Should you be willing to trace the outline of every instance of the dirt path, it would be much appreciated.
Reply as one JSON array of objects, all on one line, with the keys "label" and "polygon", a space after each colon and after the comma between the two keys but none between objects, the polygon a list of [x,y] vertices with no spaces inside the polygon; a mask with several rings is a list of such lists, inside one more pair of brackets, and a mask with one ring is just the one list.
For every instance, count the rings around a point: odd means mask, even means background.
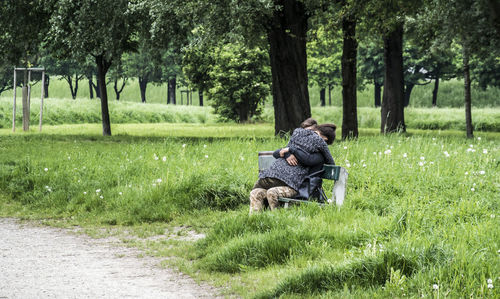
[{"label": "dirt path", "polygon": [[138,258],[138,251],[79,235],[70,234],[65,230],[29,224],[22,224],[15,220],[0,218],[0,299],[23,298],[214,298],[216,293],[215,289],[205,285],[200,286],[189,277],[172,270],[158,267],[159,259],[151,258]]}]

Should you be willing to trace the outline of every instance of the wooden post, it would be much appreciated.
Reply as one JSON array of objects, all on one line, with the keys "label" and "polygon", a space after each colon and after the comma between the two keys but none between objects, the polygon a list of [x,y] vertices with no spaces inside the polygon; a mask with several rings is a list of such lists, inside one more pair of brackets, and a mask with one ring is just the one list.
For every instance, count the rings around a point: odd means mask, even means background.
[{"label": "wooden post", "polygon": [[39,132],[43,131],[42,130],[42,126],[43,108],[44,93],[44,89],[45,83],[44,85],[45,79],[45,71],[42,71],[41,88],[41,96],[40,113],[39,128]]},{"label": "wooden post", "polygon": [[16,70],[14,67],[14,71],[13,84],[14,84],[13,89],[13,97],[14,95],[13,104],[13,113],[12,128],[14,133],[15,131],[15,127],[16,109]]},{"label": "wooden post", "polygon": [[31,70],[29,70],[28,73],[28,84],[27,82],[28,90],[28,113],[30,113],[31,97],[31,88],[30,84],[31,78]]}]

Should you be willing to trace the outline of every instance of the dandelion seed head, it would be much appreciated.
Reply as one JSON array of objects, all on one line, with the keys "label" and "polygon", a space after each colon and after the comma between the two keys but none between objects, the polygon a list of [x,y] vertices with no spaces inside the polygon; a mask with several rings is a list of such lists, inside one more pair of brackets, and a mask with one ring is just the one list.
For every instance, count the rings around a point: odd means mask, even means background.
[{"label": "dandelion seed head", "polygon": [[438,290],[439,289],[439,285],[437,284],[433,284],[433,286],[432,286],[434,290]]},{"label": "dandelion seed head", "polygon": [[47,172],[48,170],[48,168],[44,168],[44,171]]},{"label": "dandelion seed head", "polygon": [[186,144],[183,144],[182,147],[185,148],[186,146]]},{"label": "dandelion seed head", "polygon": [[82,193],[85,195],[88,193],[85,191]]},{"label": "dandelion seed head", "polygon": [[475,188],[473,188],[469,189],[473,192],[475,191]]}]

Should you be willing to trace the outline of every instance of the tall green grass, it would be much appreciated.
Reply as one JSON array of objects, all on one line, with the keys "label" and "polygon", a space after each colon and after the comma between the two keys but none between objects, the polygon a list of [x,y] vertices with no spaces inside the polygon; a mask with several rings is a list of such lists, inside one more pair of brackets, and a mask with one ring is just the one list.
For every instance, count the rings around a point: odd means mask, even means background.
[{"label": "tall green grass", "polygon": [[[211,107],[135,103],[122,101],[118,102],[112,101],[109,105],[111,124],[136,123],[199,123],[214,124],[219,122]],[[101,122],[100,102],[96,100],[77,100],[48,98],[44,101],[43,123],[47,125],[97,123]],[[406,108],[405,113],[405,120],[409,129],[459,130],[465,130],[465,114],[463,109],[457,108],[438,108],[434,109],[422,108]],[[474,129],[478,131],[500,131],[500,110],[496,108],[476,108],[471,111]],[[342,121],[342,111],[340,107],[312,107],[312,116],[320,122],[332,122],[340,125]],[[380,128],[380,109],[363,107],[358,109],[358,120],[360,128]],[[0,128],[7,128],[12,127],[12,99],[4,97],[0,99]],[[32,99],[30,120],[32,126],[37,125],[39,121],[40,99]],[[274,113],[272,108],[266,108],[261,118],[255,121],[270,123],[274,123]],[[21,103],[17,100],[16,126],[20,127],[22,119]]]},{"label": "tall green grass", "polygon": [[[459,108],[464,106],[463,81],[459,80],[452,80],[448,81],[441,81],[438,96],[437,103],[438,107],[450,107]],[[481,108],[488,107],[496,107],[500,106],[500,88],[490,87],[485,90],[473,86],[472,91],[472,103],[473,107]],[[414,87],[410,101],[410,107],[432,107],[432,99],[433,83],[426,85],[418,85]],[[167,88],[166,84],[148,84],[146,95],[148,103],[167,103]],[[64,80],[51,77],[49,88],[49,96],[52,98],[71,98],[69,86]],[[136,79],[130,79],[127,83],[120,97],[120,101],[137,102],[141,102],[139,85]],[[358,91],[357,95],[358,107],[374,107],[374,99],[373,86],[368,84]],[[342,107],[341,86],[335,86],[332,91],[331,96],[332,105],[336,107]],[[310,101],[312,107],[320,106],[319,88],[315,86],[309,87]],[[88,80],[83,80],[79,82],[78,99],[89,99]],[[176,95],[178,104],[187,104],[187,96],[185,92],[180,92],[188,89],[183,86],[177,86]],[[107,88],[109,101],[113,101],[116,97],[112,84],[108,84]],[[40,89],[39,84],[34,84],[32,91],[32,98],[40,98]],[[191,94],[193,106],[199,106],[199,97],[196,90]],[[0,96],[5,97],[12,98],[12,89],[1,94]],[[266,107],[272,107],[272,98],[269,97],[266,101]],[[16,94],[21,95],[19,87]],[[328,106],[328,90],[326,101]],[[209,100],[205,96],[205,101]]]},{"label": "tall green grass", "polygon": [[[248,194],[257,176],[257,151],[276,149],[286,144],[286,140],[274,138],[271,125],[132,124],[115,126],[115,137],[99,137],[99,125],[47,127],[47,133],[11,133],[5,129],[0,131],[0,216],[66,219],[76,224],[90,222],[102,225],[134,225],[183,221],[187,224],[212,219],[199,225],[207,236],[193,245],[157,241],[154,246],[160,253],[178,245],[177,258],[190,265],[192,273],[231,282],[229,287],[243,297],[400,297],[476,297],[495,298],[499,296],[500,259],[499,170],[500,136],[496,133],[477,133],[475,140],[468,140],[458,133],[448,132],[416,131],[411,134],[383,136],[363,131],[361,139],[334,143],[330,149],[337,163],[348,169],[349,177],[346,201],[342,207],[303,206],[248,215]],[[325,182],[325,190],[331,190],[332,182]]]}]

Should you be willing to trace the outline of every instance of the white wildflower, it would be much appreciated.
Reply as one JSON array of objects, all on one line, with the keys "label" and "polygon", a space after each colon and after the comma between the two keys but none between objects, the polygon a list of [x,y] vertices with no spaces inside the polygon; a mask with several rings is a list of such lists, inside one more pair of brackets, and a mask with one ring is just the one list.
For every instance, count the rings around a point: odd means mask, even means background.
[{"label": "white wildflower", "polygon": [[203,147],[206,148],[207,146],[205,143]]},{"label": "white wildflower", "polygon": [[375,155],[378,153],[374,152],[372,153]]},{"label": "white wildflower", "polygon": [[469,147],[472,148],[473,148],[473,144],[470,144]]},{"label": "white wildflower", "polygon": [[468,175],[470,173],[466,172],[465,171],[465,175]]},{"label": "white wildflower", "polygon": [[88,193],[85,191],[82,193],[85,195]]},{"label": "white wildflower", "polygon": [[205,158],[208,158],[208,155],[205,155]]},{"label": "white wildflower", "polygon": [[419,162],[419,166],[424,166],[424,162]]},{"label": "white wildflower", "polygon": [[473,188],[469,189],[473,192],[475,191],[475,188]]},{"label": "white wildflower", "polygon": [[163,162],[166,162],[167,160],[166,156],[163,156],[162,159]]},{"label": "white wildflower", "polygon": [[186,146],[186,144],[183,144],[182,147],[185,148]]},{"label": "white wildflower", "polygon": [[160,179],[159,177],[156,181],[157,183],[161,183],[162,181],[161,177]]},{"label": "white wildflower", "polygon": [[479,174],[483,175],[486,173],[484,172],[486,171],[482,170],[478,172],[480,173]]},{"label": "white wildflower", "polygon": [[488,284],[492,284],[493,282],[493,280],[491,278],[487,280],[487,282]]},{"label": "white wildflower", "polygon": [[407,158],[407,153],[404,153],[403,156],[405,158]]},{"label": "white wildflower", "polygon": [[367,165],[363,163],[363,165],[361,166],[366,167]]},{"label": "white wildflower", "polygon": [[346,166],[347,167],[349,168],[351,165],[350,163],[347,163]]},{"label": "white wildflower", "polygon": [[384,154],[388,155],[391,154],[391,150],[389,149],[385,151],[384,150]]},{"label": "white wildflower", "polygon": [[103,199],[103,196],[101,194],[100,199]]},{"label": "white wildflower", "polygon": [[421,155],[420,160],[425,160],[425,158],[426,157],[422,156]]},{"label": "white wildflower", "polygon": [[98,189],[97,188],[96,193],[100,193],[101,191],[101,189]]},{"label": "white wildflower", "polygon": [[154,183],[151,185],[154,187],[156,187],[156,184]]},{"label": "white wildflower", "polygon": [[438,290],[439,289],[439,285],[437,284],[433,284],[433,286],[432,286],[434,290]]},{"label": "white wildflower", "polygon": [[121,192],[119,192],[119,195],[123,195],[123,193]]},{"label": "white wildflower", "polygon": [[344,149],[347,149],[349,147],[345,146],[344,145]]},{"label": "white wildflower", "polygon": [[48,168],[44,168],[44,171],[47,172],[48,170]]},{"label": "white wildflower", "polygon": [[450,157],[450,154],[446,151],[444,151],[444,154],[446,157]]},{"label": "white wildflower", "polygon": [[488,152],[488,150],[487,149],[483,149],[483,154],[487,154]]},{"label": "white wildflower", "polygon": [[488,289],[493,289],[494,285],[493,287],[493,284],[489,284],[487,285]]},{"label": "white wildflower", "polygon": [[481,137],[477,137],[477,140],[481,140]]}]

